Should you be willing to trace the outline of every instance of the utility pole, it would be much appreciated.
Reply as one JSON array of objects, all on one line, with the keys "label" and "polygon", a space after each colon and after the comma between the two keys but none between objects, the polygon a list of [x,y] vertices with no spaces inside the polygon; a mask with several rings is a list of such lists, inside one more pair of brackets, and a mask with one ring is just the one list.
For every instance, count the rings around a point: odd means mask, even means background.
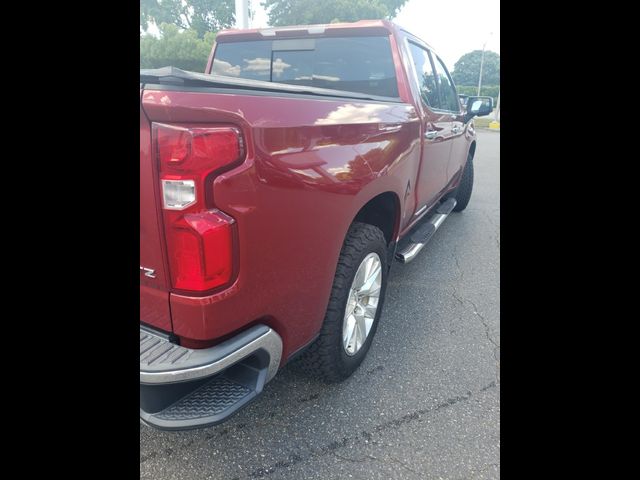
[{"label": "utility pole", "polygon": [[248,0],[235,0],[235,15],[236,23],[235,27],[239,29],[244,29],[248,28]]},{"label": "utility pole", "polygon": [[489,36],[483,45],[482,53],[481,57],[480,70],[478,86],[477,96],[480,96],[481,92],[482,75],[483,71],[483,67],[485,48],[487,43],[492,34],[492,32],[490,32]]}]

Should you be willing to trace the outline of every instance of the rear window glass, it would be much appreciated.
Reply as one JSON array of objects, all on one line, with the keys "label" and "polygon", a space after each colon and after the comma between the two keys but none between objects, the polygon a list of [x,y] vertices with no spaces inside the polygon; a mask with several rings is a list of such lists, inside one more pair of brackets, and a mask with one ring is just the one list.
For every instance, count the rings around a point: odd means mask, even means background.
[{"label": "rear window glass", "polygon": [[252,41],[217,44],[212,74],[241,78],[334,89],[383,96],[398,97],[397,84],[389,39],[386,35],[373,37],[348,37]]}]

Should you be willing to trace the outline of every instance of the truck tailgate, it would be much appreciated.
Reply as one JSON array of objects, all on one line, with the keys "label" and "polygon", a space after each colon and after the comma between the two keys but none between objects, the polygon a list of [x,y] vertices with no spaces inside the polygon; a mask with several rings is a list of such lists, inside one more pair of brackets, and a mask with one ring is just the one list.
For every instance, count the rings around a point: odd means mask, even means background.
[{"label": "truck tailgate", "polygon": [[140,112],[140,322],[147,324],[166,331],[172,331],[169,302],[168,282],[166,271],[161,218],[158,210],[158,187],[157,170],[154,166],[152,151],[150,124],[141,107]]}]

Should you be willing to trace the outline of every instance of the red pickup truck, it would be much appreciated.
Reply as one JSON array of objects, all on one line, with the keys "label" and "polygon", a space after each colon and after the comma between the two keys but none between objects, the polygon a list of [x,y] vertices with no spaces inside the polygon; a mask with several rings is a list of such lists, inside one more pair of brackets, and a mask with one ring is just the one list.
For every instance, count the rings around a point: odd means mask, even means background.
[{"label": "red pickup truck", "polygon": [[325,381],[342,381],[359,366],[371,345],[380,318],[389,270],[394,260],[409,262],[418,254],[450,212],[464,210],[471,196],[476,139],[472,118],[492,111],[491,97],[470,97],[464,110],[445,65],[427,44],[388,21],[363,21],[352,23],[219,32],[204,74],[169,68],[140,71],[140,421],[161,429],[178,430],[217,424],[254,399],[284,364],[294,358]]}]

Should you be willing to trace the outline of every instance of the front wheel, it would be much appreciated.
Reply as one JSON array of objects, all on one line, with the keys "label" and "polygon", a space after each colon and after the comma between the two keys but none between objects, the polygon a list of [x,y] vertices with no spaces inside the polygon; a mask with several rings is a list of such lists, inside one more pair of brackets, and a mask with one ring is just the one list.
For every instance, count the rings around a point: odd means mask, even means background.
[{"label": "front wheel", "polygon": [[467,206],[469,202],[473,188],[474,176],[473,164],[471,155],[469,155],[458,187],[452,192],[445,197],[448,198],[455,198],[457,203],[453,210],[453,211],[458,212],[463,211]]},{"label": "front wheel", "polygon": [[330,382],[337,382],[345,379],[356,370],[368,352],[375,334],[381,313],[386,286],[388,269],[387,265],[386,242],[382,231],[374,226],[355,221],[350,228],[341,251],[325,318],[318,338],[301,357],[300,362],[304,369]]}]

